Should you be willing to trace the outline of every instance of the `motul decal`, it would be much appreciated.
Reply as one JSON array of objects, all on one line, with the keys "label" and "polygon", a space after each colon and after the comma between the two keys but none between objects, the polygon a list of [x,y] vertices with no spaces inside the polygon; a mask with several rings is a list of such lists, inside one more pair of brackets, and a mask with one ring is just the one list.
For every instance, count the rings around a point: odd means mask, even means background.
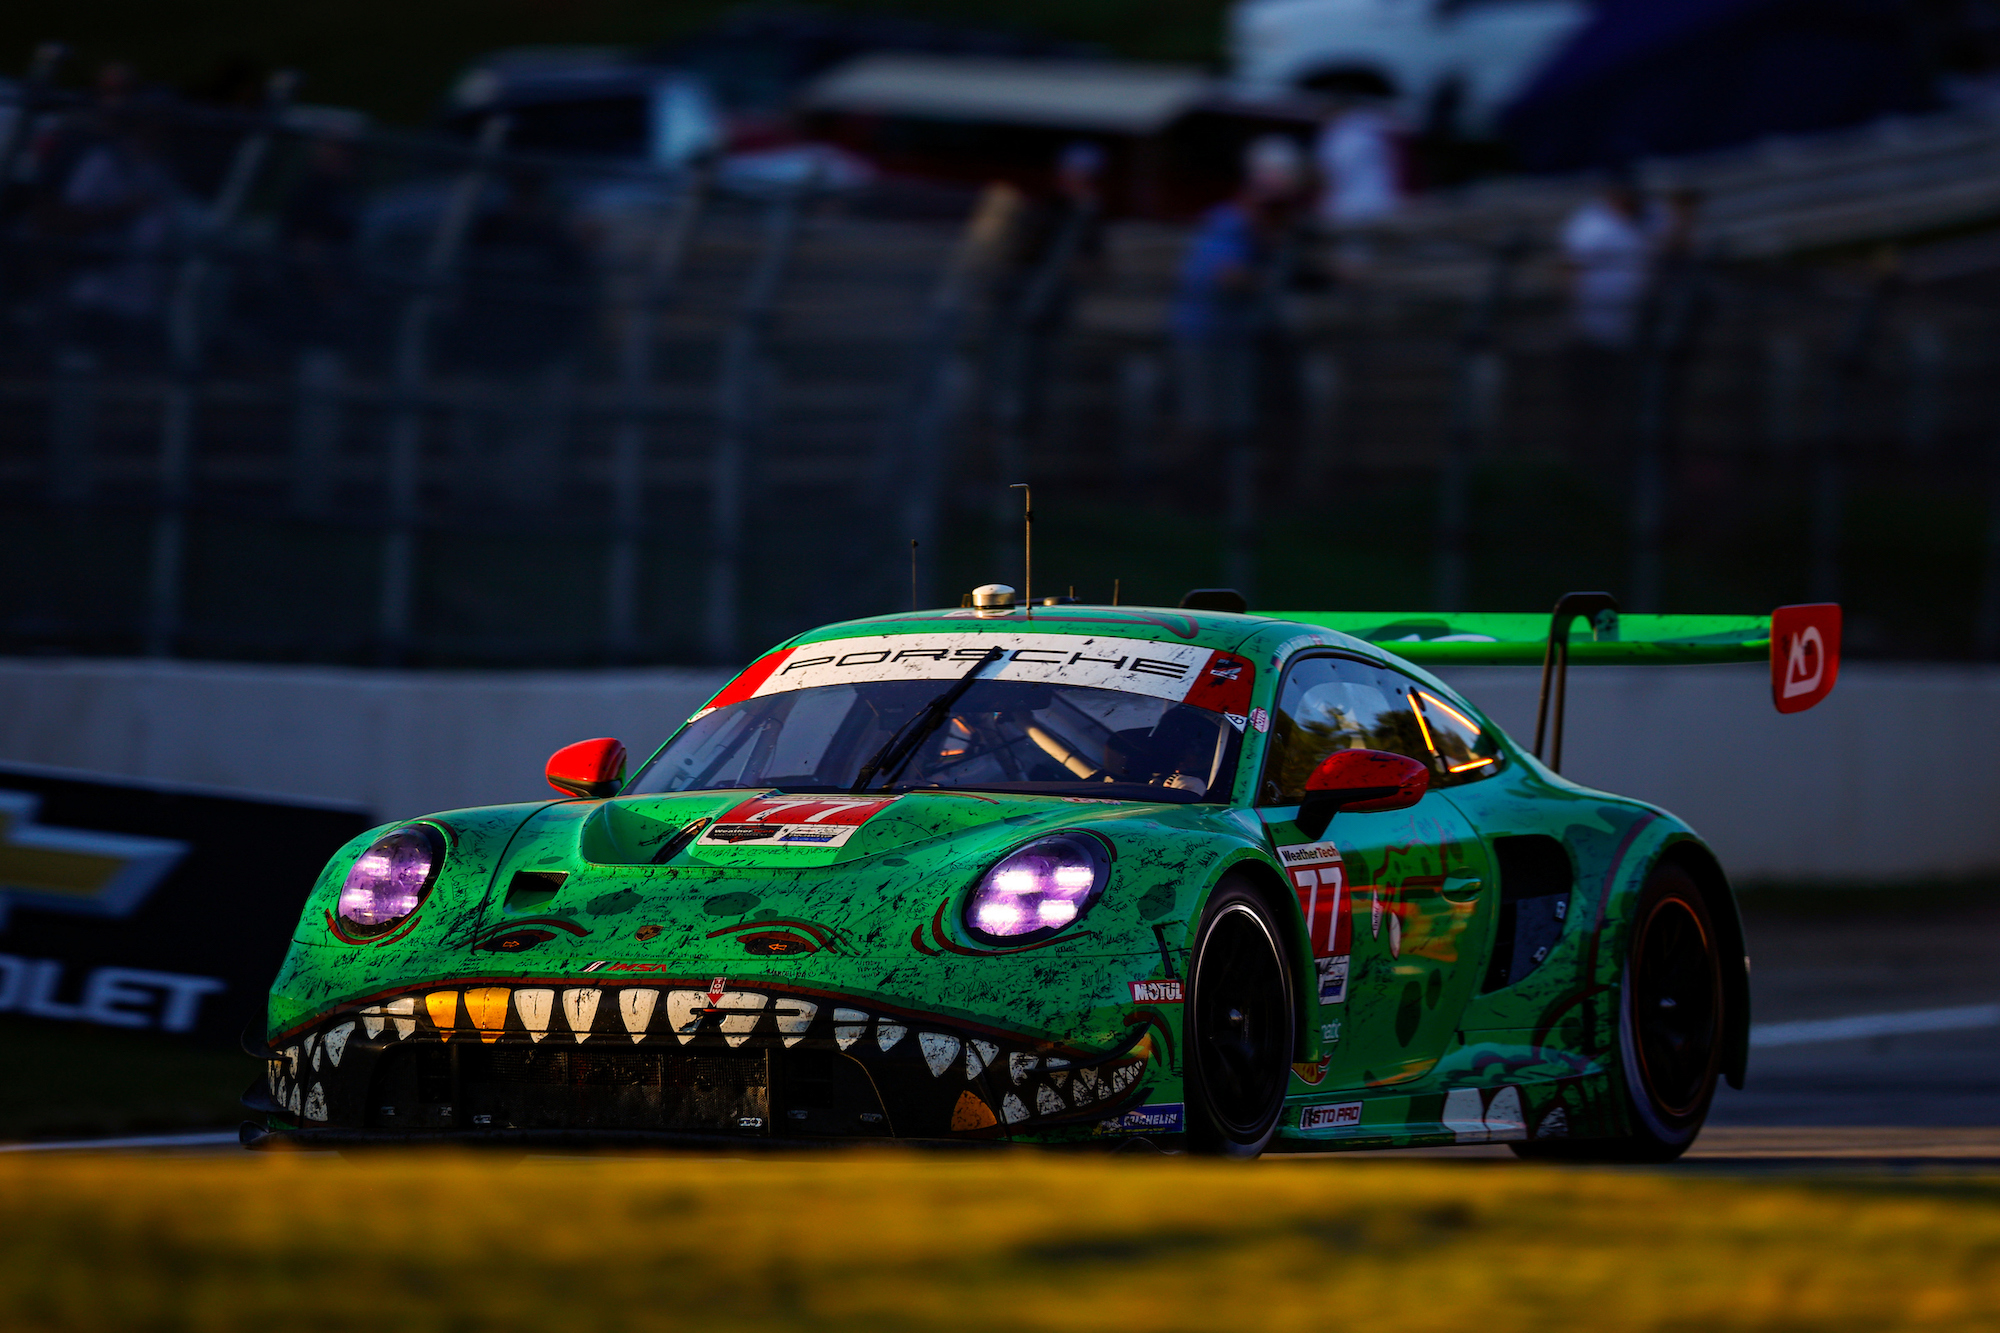
[{"label": "motul decal", "polygon": [[758,662],[709,703],[709,710],[754,697],[819,686],[876,681],[955,680],[998,649],[998,656],[982,673],[982,679],[1039,682],[1110,689],[1192,704],[1215,712],[1245,714],[1255,681],[1255,668],[1247,659],[1188,644],[1132,639],[1022,633],[969,631],[832,640],[782,651]]},{"label": "motul decal", "polygon": [[1829,695],[1837,679],[1840,653],[1842,610],[1836,602],[1779,607],[1772,615],[1770,658],[1773,702],[1780,713],[1797,713],[1813,707]]},{"label": "motul decal", "polygon": [[840,847],[871,817],[894,802],[896,798],[823,796],[805,797],[765,796],[743,802],[712,822],[697,840],[697,845],[722,846],[745,844],[803,847]]},{"label": "motul decal", "polygon": [[1184,999],[1183,982],[1178,979],[1130,982],[1132,1000],[1136,1003],[1182,1003]]}]

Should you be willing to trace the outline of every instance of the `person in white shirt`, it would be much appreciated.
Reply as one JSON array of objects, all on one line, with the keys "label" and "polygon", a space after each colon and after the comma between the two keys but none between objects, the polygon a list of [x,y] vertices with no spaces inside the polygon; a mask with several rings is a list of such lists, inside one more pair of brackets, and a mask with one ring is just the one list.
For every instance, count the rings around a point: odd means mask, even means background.
[{"label": "person in white shirt", "polygon": [[1619,351],[1631,346],[1663,239],[1659,221],[1650,215],[1637,188],[1629,182],[1615,179],[1572,213],[1562,229],[1561,242],[1567,272],[1573,330],[1584,343]]},{"label": "person in white shirt", "polygon": [[1347,227],[1378,221],[1397,213],[1403,201],[1402,166],[1399,128],[1387,110],[1353,101],[1339,108],[1323,125],[1315,146],[1315,161],[1321,185],[1317,208],[1320,220],[1330,227]]}]

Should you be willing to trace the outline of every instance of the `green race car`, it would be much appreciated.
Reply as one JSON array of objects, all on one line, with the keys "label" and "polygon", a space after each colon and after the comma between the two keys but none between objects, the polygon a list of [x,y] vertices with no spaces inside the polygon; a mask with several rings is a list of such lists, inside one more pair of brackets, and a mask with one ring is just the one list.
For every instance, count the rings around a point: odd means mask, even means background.
[{"label": "green race car", "polygon": [[[583,741],[549,761],[559,799],[436,814],[364,833],[334,856],[312,890],[272,993],[245,1141],[538,1143],[928,1141],[1133,1142],[1222,1154],[1508,1140],[1522,1155],[1670,1159],[1695,1138],[1719,1078],[1741,1084],[1748,1044],[1747,958],[1724,870],[1694,832],[1666,811],[1557,776],[1567,662],[1772,660],[1774,697],[1787,712],[1823,698],[1838,667],[1838,607],[1783,608],[1775,617],[1619,617],[1608,597],[1572,594],[1555,616],[1245,614],[1211,592],[1178,609],[1015,603],[1010,590],[991,585],[963,608],[852,621],[804,633],[745,669],[627,779],[617,741]],[[1546,765],[1421,666],[1541,661],[1554,747]]]}]

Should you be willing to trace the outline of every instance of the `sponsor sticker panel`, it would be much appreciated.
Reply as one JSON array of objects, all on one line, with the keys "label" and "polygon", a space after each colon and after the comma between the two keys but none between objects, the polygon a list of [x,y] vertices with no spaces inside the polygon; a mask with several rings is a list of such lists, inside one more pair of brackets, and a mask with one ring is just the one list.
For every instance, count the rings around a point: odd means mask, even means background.
[{"label": "sponsor sticker panel", "polygon": [[1149,1133],[1181,1132],[1184,1128],[1184,1103],[1145,1105],[1131,1110],[1118,1117],[1100,1122],[1098,1132],[1104,1134]]},{"label": "sponsor sticker panel", "polygon": [[1248,709],[1255,682],[1255,666],[1246,658],[1189,644],[1115,637],[964,631],[932,634],[870,636],[824,642],[779,651],[761,659],[716,696],[701,713],[753,698],[820,686],[902,680],[954,680],[998,649],[999,657],[981,673],[984,679],[1060,684],[1117,690],[1170,700],[1249,719],[1254,726],[1260,711]]},{"label": "sponsor sticker panel", "polygon": [[1364,1103],[1356,1101],[1311,1105],[1302,1108],[1298,1127],[1301,1131],[1355,1129],[1360,1127]]}]

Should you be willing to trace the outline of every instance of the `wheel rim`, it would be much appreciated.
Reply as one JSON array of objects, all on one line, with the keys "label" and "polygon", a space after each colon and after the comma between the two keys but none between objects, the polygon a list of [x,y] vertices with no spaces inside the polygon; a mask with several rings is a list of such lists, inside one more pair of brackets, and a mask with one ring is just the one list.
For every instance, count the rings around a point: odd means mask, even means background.
[{"label": "wheel rim", "polygon": [[1678,897],[1668,897],[1658,902],[1643,922],[1634,951],[1634,1032],[1641,1071],[1654,1103],[1667,1116],[1681,1118],[1695,1114],[1712,1087],[1719,1044],[1720,976],[1706,927],[1693,906]]},{"label": "wheel rim", "polygon": [[1264,1132],[1282,1095],[1289,1064],[1289,1003],[1276,943],[1259,917],[1243,904],[1231,904],[1215,922],[1206,937],[1194,978],[1195,1055],[1208,1111],[1227,1136],[1243,1142]]}]

